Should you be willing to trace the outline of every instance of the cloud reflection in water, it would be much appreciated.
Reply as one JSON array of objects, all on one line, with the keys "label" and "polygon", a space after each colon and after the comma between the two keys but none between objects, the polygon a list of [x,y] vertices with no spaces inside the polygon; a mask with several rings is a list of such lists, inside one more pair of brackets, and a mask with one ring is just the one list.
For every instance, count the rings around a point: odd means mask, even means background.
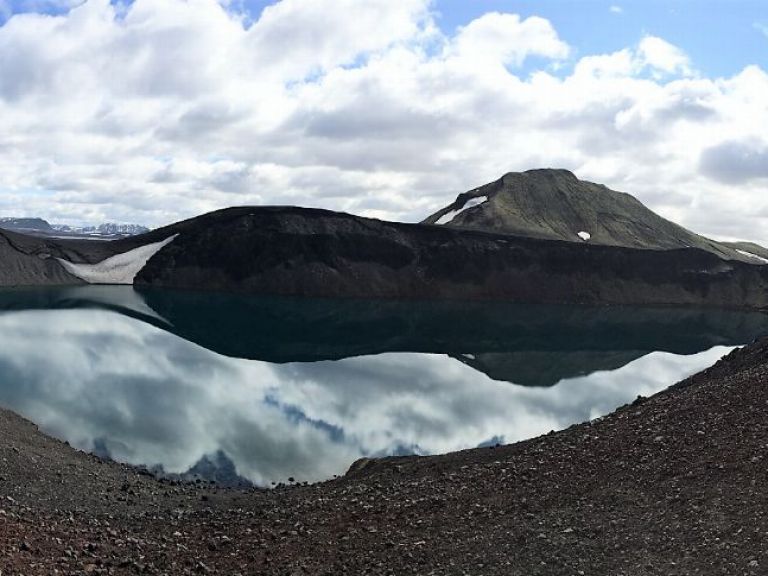
[{"label": "cloud reflection in water", "polygon": [[168,472],[184,472],[205,456],[222,451],[234,462],[239,474],[260,485],[288,479],[317,480],[341,473],[358,457],[404,452],[437,453],[477,446],[499,437],[508,442],[534,436],[606,413],[641,394],[648,395],[713,363],[731,348],[719,347],[686,357],[655,351],[617,370],[566,380],[548,388],[530,388],[494,380],[445,354],[391,353],[332,361],[277,364],[224,357],[138,320],[101,310],[11,311],[0,315],[0,403],[28,417],[46,431],[82,449],[106,451],[116,460],[151,466],[160,464]]}]

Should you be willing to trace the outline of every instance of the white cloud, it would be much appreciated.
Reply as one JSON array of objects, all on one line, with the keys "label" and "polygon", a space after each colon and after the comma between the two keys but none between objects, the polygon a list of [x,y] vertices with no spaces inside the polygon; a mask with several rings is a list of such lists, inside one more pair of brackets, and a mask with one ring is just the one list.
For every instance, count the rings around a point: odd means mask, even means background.
[{"label": "white cloud", "polygon": [[643,62],[656,70],[670,74],[680,73],[688,76],[692,73],[688,56],[684,52],[674,45],[667,42],[661,38],[653,36],[645,36],[640,43],[638,49],[638,53]]},{"label": "white cloud", "polygon": [[609,8],[610,13],[619,14],[623,13],[623,9],[621,6],[617,5],[611,5]]},{"label": "white cloud", "polygon": [[558,36],[549,21],[538,17],[531,17],[521,21],[519,15],[491,12],[478,18],[459,30],[457,36],[451,43],[451,53],[460,58],[469,60],[473,65],[483,65],[488,62],[520,66],[528,56],[540,56],[556,59],[566,58],[570,49]]},{"label": "white cloud", "polygon": [[590,56],[586,56],[580,59],[575,68],[574,76],[579,77],[606,78],[629,77],[641,66],[633,52],[629,49],[625,49],[620,51],[609,54]]},{"label": "white cloud", "polygon": [[157,225],[227,205],[265,203],[320,206],[388,218],[417,220],[452,199],[456,193],[496,178],[506,171],[553,165],[573,169],[579,175],[634,194],[658,211],[704,233],[767,240],[763,173],[756,169],[742,171],[737,191],[726,161],[712,163],[713,150],[730,150],[730,167],[744,146],[762,158],[768,114],[768,75],[755,65],[729,78],[703,78],[681,49],[653,35],[612,54],[586,54],[577,59],[548,20],[489,12],[447,37],[434,26],[429,0],[369,0],[363,10],[355,0],[282,0],[252,24],[238,11],[215,0],[138,0],[118,13],[108,0],[90,0],[61,16],[15,15],[0,30],[0,215],[34,214],[65,221],[115,219]]}]

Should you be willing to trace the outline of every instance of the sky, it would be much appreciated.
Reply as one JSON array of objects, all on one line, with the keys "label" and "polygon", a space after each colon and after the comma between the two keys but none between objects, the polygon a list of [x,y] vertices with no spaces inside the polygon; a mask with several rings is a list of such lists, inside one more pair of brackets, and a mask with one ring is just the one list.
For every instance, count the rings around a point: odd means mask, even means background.
[{"label": "sky", "polygon": [[143,0],[0,0],[0,216],[41,216],[53,222],[76,224],[115,221],[158,226],[225,206],[255,204],[289,204],[329,208],[385,219],[417,221],[453,200],[458,193],[499,178],[503,173],[543,167],[568,168],[582,178],[633,194],[657,212],[692,229],[717,238],[768,241],[768,6],[764,1],[431,0]]}]

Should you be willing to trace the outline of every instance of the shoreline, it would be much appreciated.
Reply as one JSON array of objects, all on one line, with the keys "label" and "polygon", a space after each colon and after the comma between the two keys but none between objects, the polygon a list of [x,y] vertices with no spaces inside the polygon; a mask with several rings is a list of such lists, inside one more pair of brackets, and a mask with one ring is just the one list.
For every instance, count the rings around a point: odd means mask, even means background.
[{"label": "shoreline", "polygon": [[33,424],[7,411],[0,411],[0,565],[3,574],[169,574],[580,574],[758,574],[768,563],[762,540],[768,531],[768,482],[764,462],[768,436],[767,419],[768,340],[763,340],[733,352],[708,369],[649,398],[622,407],[602,418],[512,445],[467,450],[438,456],[390,458],[358,462],[344,477],[306,486],[244,490],[157,480],[128,466],[105,462],[42,434]]}]

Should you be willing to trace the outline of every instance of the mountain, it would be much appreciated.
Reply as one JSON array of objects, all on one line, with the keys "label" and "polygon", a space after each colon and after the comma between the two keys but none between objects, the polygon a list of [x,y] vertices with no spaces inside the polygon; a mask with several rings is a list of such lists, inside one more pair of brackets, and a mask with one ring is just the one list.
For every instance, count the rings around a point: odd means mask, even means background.
[{"label": "mountain", "polygon": [[[441,300],[495,300],[508,302],[615,305],[683,305],[729,308],[768,309],[768,257],[768,251],[751,244],[727,245],[703,238],[659,217],[628,196],[579,180],[566,171],[542,170],[508,176],[470,193],[479,205],[466,209],[445,225],[388,222],[325,210],[285,206],[226,208],[142,234],[108,242],[56,237],[33,237],[0,230],[0,285],[120,284],[236,293],[324,297]],[[458,225],[476,214],[493,223],[475,229]],[[584,232],[582,239],[567,238],[566,229]],[[537,202],[542,215],[534,218],[533,201]],[[525,195],[508,192],[526,185]],[[509,232],[510,221],[519,226],[517,234]],[[525,219],[515,207],[526,206]],[[429,220],[439,222],[448,212]],[[477,195],[485,189],[487,200]]]},{"label": "mountain", "polygon": [[130,224],[105,223],[97,226],[89,226],[77,227],[66,225],[59,225],[55,224],[51,226],[55,231],[74,234],[78,234],[102,236],[130,236],[142,234],[149,232],[149,228],[140,225]]},{"label": "mountain", "polygon": [[133,224],[126,224],[106,223],[95,226],[74,226],[59,224],[52,224],[41,218],[33,217],[24,218],[10,217],[0,218],[0,228],[38,236],[88,237],[116,238],[136,235],[149,232],[149,227]]},{"label": "mountain", "polygon": [[545,303],[683,305],[735,308],[768,308],[768,267],[719,257],[711,252],[695,248],[651,250],[513,236],[441,226],[387,222],[324,210],[292,207],[241,207],[217,211],[144,234],[112,241],[35,238],[0,230],[0,285],[103,283],[243,293],[327,297],[388,298],[434,300],[455,299]]},{"label": "mountain", "polygon": [[44,235],[36,235],[24,234],[0,228],[0,286],[65,285],[79,284],[83,281],[69,273],[57,259],[80,263],[96,263],[114,254],[115,248],[111,242],[72,239],[64,240]]},{"label": "mountain", "polygon": [[13,230],[24,231],[28,233],[37,232],[49,233],[54,231],[49,223],[43,219],[39,218],[26,218],[4,217],[0,219],[0,228]]},{"label": "mountain", "polygon": [[482,299],[521,302],[599,304],[663,304],[759,308],[768,307],[768,267],[734,259],[728,260],[699,248],[652,250],[514,236],[442,226],[386,222],[325,210],[290,207],[241,207],[217,211],[112,244],[119,249],[155,246],[157,250],[133,278],[135,285],[230,292],[329,297],[424,299]]},{"label": "mountain", "polygon": [[656,214],[631,195],[612,190],[603,185],[580,180],[572,172],[556,169],[539,169],[523,172],[511,172],[493,182],[458,195],[455,201],[425,219],[423,223],[536,238],[634,248],[664,250],[683,248],[696,248],[710,252],[722,258],[761,264],[768,263],[768,250],[753,244],[730,244],[715,241],[690,231]]}]

